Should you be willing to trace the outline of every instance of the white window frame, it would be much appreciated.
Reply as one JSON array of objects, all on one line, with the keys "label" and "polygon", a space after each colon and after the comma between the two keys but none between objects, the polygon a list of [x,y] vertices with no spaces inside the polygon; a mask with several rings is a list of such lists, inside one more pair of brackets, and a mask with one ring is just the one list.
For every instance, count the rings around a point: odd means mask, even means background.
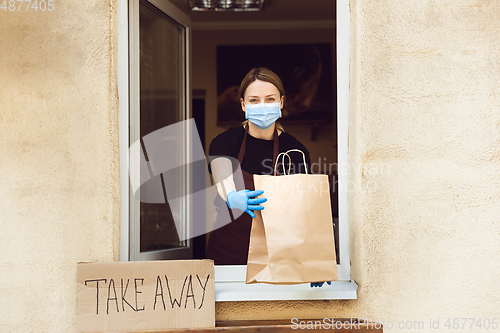
[{"label": "white window frame", "polygon": [[[128,92],[127,133],[120,132],[120,138],[129,140],[125,146],[120,141],[120,147],[129,147],[130,143],[138,141],[140,106],[140,65],[134,66],[140,62],[139,37],[140,0],[127,0],[128,31]],[[123,240],[128,239],[129,243],[127,249],[121,244],[123,254],[122,258],[126,258],[124,253],[128,251],[128,260],[135,261],[178,259],[192,258],[193,253],[193,239],[186,239],[183,245],[175,248],[153,251],[141,252],[139,244],[140,236],[140,209],[138,203],[140,199],[140,190],[133,195],[128,194],[129,198],[127,202],[127,216],[133,216],[127,221],[122,220],[122,225],[127,222],[128,230],[127,235],[121,235]],[[191,58],[190,54],[191,32],[191,19],[167,0],[144,0],[163,13],[168,13],[168,17],[184,28],[185,45],[183,45],[183,59],[186,65],[185,78],[182,89],[186,93],[185,107],[182,112],[181,120],[191,119],[191,85],[190,78]],[[136,149],[130,149],[127,162],[130,169],[139,172],[139,167],[140,145],[136,145]],[[191,221],[191,209],[192,202],[187,195],[178,209],[183,221]],[[179,139],[185,146],[183,150],[186,155],[180,158],[184,159],[192,153],[189,141],[191,137],[190,129],[186,127],[184,131],[184,137]],[[178,233],[189,234],[192,223],[184,223]],[[191,187],[191,179],[188,178],[184,184],[184,190]],[[187,174],[191,172],[189,163],[184,166]],[[121,174],[128,173],[128,169],[123,169]],[[139,178],[139,173],[134,176]],[[121,201],[124,203],[124,196]]]},{"label": "white window frame", "polygon": [[[340,262],[338,266],[339,280],[319,288],[311,288],[309,284],[291,285],[245,284],[246,266],[215,266],[216,301],[292,300],[341,299],[356,299],[357,284],[351,279],[350,272],[348,198],[348,135],[349,113],[349,75],[350,43],[350,13],[349,0],[336,0],[337,14],[336,20],[337,28],[337,91],[338,169],[339,231],[339,250]],[[120,131],[119,138],[120,150],[121,214],[121,234],[120,257],[122,261],[128,261],[129,255],[129,209],[128,205],[129,191],[128,158],[129,92],[129,43],[128,0],[119,0],[117,8],[118,42],[118,61],[117,72],[119,103],[119,125]]]}]

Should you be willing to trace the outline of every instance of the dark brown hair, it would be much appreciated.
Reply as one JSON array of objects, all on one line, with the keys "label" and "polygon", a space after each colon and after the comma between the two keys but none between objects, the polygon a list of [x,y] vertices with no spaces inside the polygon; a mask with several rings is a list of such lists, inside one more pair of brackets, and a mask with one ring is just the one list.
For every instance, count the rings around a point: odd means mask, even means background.
[{"label": "dark brown hair", "polygon": [[243,79],[240,85],[239,92],[239,96],[244,99],[244,95],[249,85],[255,81],[258,80],[271,83],[277,88],[280,94],[280,98],[285,95],[285,93],[281,79],[272,71],[270,69],[263,67],[259,67],[251,69]]}]

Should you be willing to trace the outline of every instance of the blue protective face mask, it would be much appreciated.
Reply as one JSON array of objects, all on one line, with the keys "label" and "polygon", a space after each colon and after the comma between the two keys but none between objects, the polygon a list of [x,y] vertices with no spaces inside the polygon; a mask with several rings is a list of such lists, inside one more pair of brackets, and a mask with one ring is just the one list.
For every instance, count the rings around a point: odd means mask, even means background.
[{"label": "blue protective face mask", "polygon": [[245,105],[246,112],[244,117],[254,124],[260,129],[266,129],[270,127],[276,120],[282,116],[280,107],[282,103],[278,102],[279,103],[264,103]]}]

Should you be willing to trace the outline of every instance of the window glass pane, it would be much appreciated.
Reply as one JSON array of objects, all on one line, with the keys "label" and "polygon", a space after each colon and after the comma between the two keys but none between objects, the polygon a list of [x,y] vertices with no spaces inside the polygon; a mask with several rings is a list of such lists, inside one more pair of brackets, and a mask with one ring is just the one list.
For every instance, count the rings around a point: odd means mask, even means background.
[{"label": "window glass pane", "polygon": [[[140,11],[139,33],[140,39],[140,134],[141,138],[164,127],[185,120],[185,78],[184,45],[185,29],[162,12],[145,1],[140,1]],[[163,190],[165,204],[140,202],[140,252],[156,251],[187,246],[185,241],[180,241],[177,232],[173,216],[177,214],[183,215],[183,207],[170,207],[166,197],[164,178],[163,174],[157,181],[162,183],[162,187],[156,187],[157,192]],[[169,176],[168,186],[178,187],[177,193],[181,193],[186,179],[182,175],[173,181]],[[176,164],[182,167],[184,158],[181,154],[159,157],[177,159]],[[171,139],[181,146],[180,152],[185,151],[185,143],[182,137]],[[143,142],[143,149],[147,161],[152,157],[148,156]],[[179,220],[186,221],[182,216]],[[141,196],[148,194],[141,192]]]}]

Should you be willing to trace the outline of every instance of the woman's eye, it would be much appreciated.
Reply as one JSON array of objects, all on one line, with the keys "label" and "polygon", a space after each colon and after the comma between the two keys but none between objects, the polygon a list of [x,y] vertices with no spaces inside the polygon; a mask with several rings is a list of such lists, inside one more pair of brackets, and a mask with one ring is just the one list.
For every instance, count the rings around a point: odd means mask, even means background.
[{"label": "woman's eye", "polygon": [[273,102],[276,100],[273,98],[268,98],[268,102]]},{"label": "woman's eye", "polygon": [[250,103],[256,103],[259,101],[256,99],[250,99]]}]

